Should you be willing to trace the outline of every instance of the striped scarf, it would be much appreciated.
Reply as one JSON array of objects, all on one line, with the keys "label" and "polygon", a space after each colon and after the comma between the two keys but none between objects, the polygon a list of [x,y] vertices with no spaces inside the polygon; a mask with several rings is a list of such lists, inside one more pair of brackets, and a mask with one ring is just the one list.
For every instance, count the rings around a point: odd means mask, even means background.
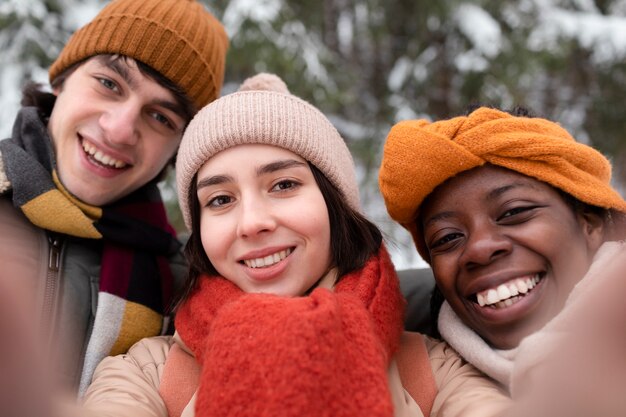
[{"label": "striped scarf", "polygon": [[105,356],[124,353],[139,339],[160,334],[167,323],[174,279],[167,258],[181,248],[173,230],[167,221],[166,213],[156,184],[149,184],[113,204],[102,207],[90,206],[76,199],[60,183],[55,167],[54,151],[46,127],[34,107],[24,107],[18,115],[11,138],[0,141],[0,195],[12,191],[13,205],[22,211],[33,225],[51,232],[87,239],[102,239],[102,249],[98,301],[94,325],[87,347],[80,384],[80,392],[84,392],[90,381],[95,367]]}]

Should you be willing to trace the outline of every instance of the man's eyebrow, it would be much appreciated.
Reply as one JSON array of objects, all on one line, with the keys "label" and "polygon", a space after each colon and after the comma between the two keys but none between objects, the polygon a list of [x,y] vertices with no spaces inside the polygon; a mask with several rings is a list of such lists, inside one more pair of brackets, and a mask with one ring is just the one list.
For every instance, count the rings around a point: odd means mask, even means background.
[{"label": "man's eyebrow", "polygon": [[122,77],[126,83],[130,86],[131,89],[135,89],[137,87],[137,83],[135,79],[131,76],[129,71],[128,66],[121,62],[121,59],[110,59],[102,62],[105,65]]},{"label": "man's eyebrow", "polygon": [[231,182],[235,182],[232,176],[226,175],[217,175],[198,180],[197,187],[198,190],[205,187]]},{"label": "man's eyebrow", "polygon": [[[119,75],[126,82],[130,88],[132,90],[136,89],[138,85],[136,78],[132,76],[126,63],[126,62],[121,59],[106,59],[102,58],[101,63],[109,68]],[[153,100],[151,104],[165,108],[175,113],[179,116],[184,119],[188,118],[183,108],[175,99],[174,101],[168,100]],[[145,74],[143,75],[156,82],[157,81]],[[137,69],[140,71],[138,66]]]},{"label": "man's eyebrow", "polygon": [[277,171],[294,167],[298,167],[307,166],[306,162],[303,162],[291,159],[281,160],[269,163],[258,168],[256,171],[258,176],[265,174],[275,172]]},{"label": "man's eyebrow", "polygon": [[182,118],[186,120],[188,117],[183,108],[177,101],[161,100],[155,100],[151,104],[165,108],[175,113]]}]

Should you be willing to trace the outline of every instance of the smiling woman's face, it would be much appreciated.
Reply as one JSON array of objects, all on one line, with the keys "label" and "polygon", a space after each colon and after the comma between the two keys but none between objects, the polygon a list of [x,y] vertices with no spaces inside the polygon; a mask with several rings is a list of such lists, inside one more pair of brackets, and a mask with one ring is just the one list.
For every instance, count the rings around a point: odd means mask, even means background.
[{"label": "smiling woman's face", "polygon": [[330,222],[325,200],[306,160],[286,149],[263,144],[246,144],[232,147],[218,153],[202,166],[198,172],[197,196],[201,209],[201,238],[203,247],[210,262],[220,274],[246,292],[269,293],[286,296],[302,296],[328,273],[331,265],[330,234]]},{"label": "smiling woman's face", "polygon": [[542,182],[503,168],[488,165],[467,171],[451,179],[437,188],[422,206],[420,220],[424,228],[424,236],[439,289],[461,320],[494,347],[502,349],[514,348],[526,336],[538,330],[559,312],[575,284],[584,276],[601,242],[602,222],[595,216],[585,213],[578,214],[553,187]]}]

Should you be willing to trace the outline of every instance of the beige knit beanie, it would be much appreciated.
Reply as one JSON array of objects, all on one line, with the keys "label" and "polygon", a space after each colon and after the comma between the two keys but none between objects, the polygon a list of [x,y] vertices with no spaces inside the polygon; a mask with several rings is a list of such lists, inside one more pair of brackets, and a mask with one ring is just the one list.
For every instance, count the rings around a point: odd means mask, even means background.
[{"label": "beige knit beanie", "polygon": [[225,55],[228,48],[228,39],[224,29],[220,22],[204,8],[202,4],[194,0],[113,0],[90,22],[75,32],[49,70],[50,83],[61,73],[70,66],[92,56],[102,54],[118,54],[127,56],[142,62],[151,67],[184,90],[198,110],[218,97],[224,78]]},{"label": "beige knit beanie", "polygon": [[183,136],[176,161],[176,174],[179,202],[186,226],[191,230],[191,220],[189,202],[189,193],[191,182],[202,165],[220,151],[242,144],[269,144],[286,149],[300,156],[318,168],[341,193],[351,208],[360,211],[358,187],[353,159],[344,141],[332,124],[320,111],[305,101],[290,94],[284,82],[275,75],[262,73],[248,79],[243,83],[238,92],[222,97],[202,109],[190,123]]}]

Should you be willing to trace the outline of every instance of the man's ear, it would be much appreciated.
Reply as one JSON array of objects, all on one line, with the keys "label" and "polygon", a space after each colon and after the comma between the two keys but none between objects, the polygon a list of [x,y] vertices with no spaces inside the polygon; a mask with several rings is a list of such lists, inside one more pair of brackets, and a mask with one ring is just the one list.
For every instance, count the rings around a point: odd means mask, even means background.
[{"label": "man's ear", "polygon": [[606,240],[606,234],[608,230],[607,219],[605,212],[598,212],[586,207],[579,210],[578,217],[580,223],[583,229],[583,233],[587,240],[587,246],[594,254]]}]

